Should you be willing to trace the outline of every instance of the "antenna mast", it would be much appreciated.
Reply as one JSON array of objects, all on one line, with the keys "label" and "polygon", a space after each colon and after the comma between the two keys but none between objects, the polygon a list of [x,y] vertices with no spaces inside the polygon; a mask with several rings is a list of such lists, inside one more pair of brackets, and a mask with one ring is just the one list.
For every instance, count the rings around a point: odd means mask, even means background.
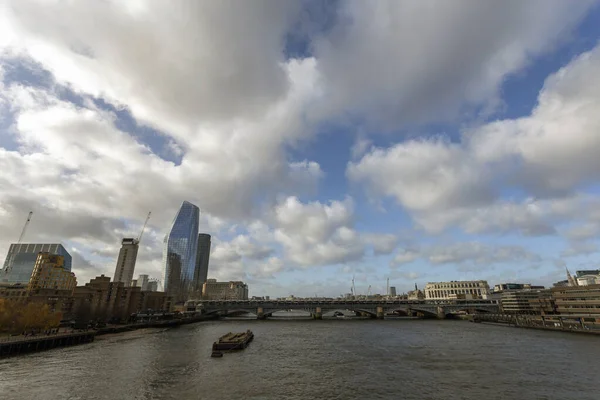
[{"label": "antenna mast", "polygon": [[151,210],[148,214],[143,226],[140,234],[137,240],[139,244],[140,240],[141,241],[143,234],[145,230],[145,228],[149,219],[151,215]]},{"label": "antenna mast", "polygon": [[20,244],[26,232],[28,226],[30,222],[33,213],[31,210],[28,215],[27,219],[21,233],[17,243]]},{"label": "antenna mast", "polygon": [[386,289],[386,296],[389,296],[390,295],[389,290],[389,277],[387,278]]}]

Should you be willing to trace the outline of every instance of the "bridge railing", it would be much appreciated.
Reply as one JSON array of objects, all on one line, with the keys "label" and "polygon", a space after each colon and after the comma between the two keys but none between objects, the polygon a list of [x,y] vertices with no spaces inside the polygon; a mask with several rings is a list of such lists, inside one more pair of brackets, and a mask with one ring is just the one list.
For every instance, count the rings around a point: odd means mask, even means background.
[{"label": "bridge railing", "polygon": [[309,306],[316,305],[369,305],[373,306],[378,305],[386,306],[393,305],[401,305],[405,306],[416,305],[441,306],[453,306],[474,307],[498,305],[497,300],[321,300],[229,300],[205,300],[198,302],[205,306],[220,306],[224,305],[249,306],[273,305],[278,306],[284,306],[305,305]]}]

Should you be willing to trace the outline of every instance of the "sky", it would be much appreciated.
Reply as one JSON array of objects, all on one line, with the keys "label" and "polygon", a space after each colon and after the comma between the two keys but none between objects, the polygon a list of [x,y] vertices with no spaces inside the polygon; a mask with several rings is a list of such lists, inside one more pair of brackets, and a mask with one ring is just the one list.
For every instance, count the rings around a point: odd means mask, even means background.
[{"label": "sky", "polygon": [[122,237],[137,237],[148,212],[153,212],[141,244],[135,273],[162,279],[162,241],[184,199],[201,208],[200,231],[213,235],[209,278],[246,281],[252,296],[335,296],[349,292],[354,276],[358,293],[385,293],[387,280],[401,292],[436,281],[486,279],[489,283],[524,282],[547,285],[566,278],[565,271],[599,267],[600,191],[600,2],[583,0],[480,1],[285,1],[77,1],[5,0],[0,3],[0,259],[19,236],[29,211],[34,213],[23,242],[62,242],[71,254],[79,285],[102,273],[112,277]]}]

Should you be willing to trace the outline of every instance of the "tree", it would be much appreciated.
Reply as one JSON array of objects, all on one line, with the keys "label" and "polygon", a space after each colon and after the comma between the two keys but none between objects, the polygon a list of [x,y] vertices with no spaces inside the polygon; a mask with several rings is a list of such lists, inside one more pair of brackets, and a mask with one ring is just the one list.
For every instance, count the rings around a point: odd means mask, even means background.
[{"label": "tree", "polygon": [[59,326],[62,316],[60,312],[52,312],[48,305],[37,302],[24,303],[11,300],[0,299],[0,332],[16,333],[20,333],[24,331],[37,330],[43,330],[55,328]]}]

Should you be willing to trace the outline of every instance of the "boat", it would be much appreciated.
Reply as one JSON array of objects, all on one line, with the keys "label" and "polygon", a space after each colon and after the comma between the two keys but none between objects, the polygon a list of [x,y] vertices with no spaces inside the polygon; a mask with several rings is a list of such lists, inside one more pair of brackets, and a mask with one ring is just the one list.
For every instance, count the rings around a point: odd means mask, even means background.
[{"label": "boat", "polygon": [[249,330],[245,332],[239,333],[232,333],[230,332],[220,337],[218,341],[214,342],[212,347],[213,353],[216,352],[226,351],[239,350],[245,349],[248,345],[254,338],[253,332]]},{"label": "boat", "polygon": [[214,351],[211,353],[211,357],[216,357],[214,358],[223,357],[223,353],[220,351]]}]

